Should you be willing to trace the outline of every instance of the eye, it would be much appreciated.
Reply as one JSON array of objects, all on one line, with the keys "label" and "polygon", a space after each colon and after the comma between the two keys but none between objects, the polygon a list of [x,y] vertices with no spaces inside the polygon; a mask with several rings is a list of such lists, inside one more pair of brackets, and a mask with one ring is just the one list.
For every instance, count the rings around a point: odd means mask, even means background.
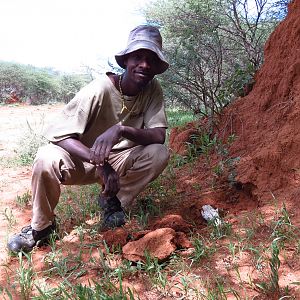
[{"label": "eye", "polygon": [[159,58],[158,56],[154,54],[151,59],[151,61],[155,64],[159,64],[160,59]]},{"label": "eye", "polygon": [[132,55],[132,59],[137,60],[135,61],[141,60],[141,55],[138,53],[133,53]]}]

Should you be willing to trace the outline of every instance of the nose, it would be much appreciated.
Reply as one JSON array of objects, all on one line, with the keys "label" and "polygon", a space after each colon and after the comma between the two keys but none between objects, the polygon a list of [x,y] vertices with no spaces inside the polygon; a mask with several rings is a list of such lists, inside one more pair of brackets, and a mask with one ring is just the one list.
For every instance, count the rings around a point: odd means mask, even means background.
[{"label": "nose", "polygon": [[140,66],[146,69],[152,68],[151,67],[151,63],[148,58],[144,57],[145,58],[142,58],[140,62]]}]

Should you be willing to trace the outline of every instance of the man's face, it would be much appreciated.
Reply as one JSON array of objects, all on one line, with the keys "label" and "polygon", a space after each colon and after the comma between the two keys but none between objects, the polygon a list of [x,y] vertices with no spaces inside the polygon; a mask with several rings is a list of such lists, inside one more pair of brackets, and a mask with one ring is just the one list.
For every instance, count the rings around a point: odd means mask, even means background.
[{"label": "man's face", "polygon": [[159,59],[155,53],[149,50],[144,49],[140,49],[131,53],[127,55],[125,61],[127,76],[133,81],[141,87],[143,87],[147,85],[149,81],[153,79],[156,74],[158,74],[158,67],[160,63]]}]

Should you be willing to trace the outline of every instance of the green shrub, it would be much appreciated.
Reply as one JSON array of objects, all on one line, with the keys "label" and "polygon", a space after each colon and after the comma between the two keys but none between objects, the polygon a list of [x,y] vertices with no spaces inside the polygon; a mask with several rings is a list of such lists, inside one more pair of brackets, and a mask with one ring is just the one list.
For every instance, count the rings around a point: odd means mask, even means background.
[{"label": "green shrub", "polygon": [[0,61],[0,103],[5,103],[13,93],[23,102],[27,102],[31,104],[36,105],[59,101],[66,102],[73,98],[76,92],[90,80],[86,75],[78,74],[70,74],[60,73],[51,69],[43,68],[38,68],[28,65],[24,65]]}]

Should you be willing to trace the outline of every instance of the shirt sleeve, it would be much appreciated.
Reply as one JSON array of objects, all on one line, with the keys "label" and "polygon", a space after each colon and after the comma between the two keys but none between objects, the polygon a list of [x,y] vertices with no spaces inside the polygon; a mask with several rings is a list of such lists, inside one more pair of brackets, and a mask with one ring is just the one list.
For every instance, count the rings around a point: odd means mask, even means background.
[{"label": "shirt sleeve", "polygon": [[78,92],[75,96],[64,108],[57,116],[49,126],[44,129],[44,135],[47,140],[51,142],[57,142],[71,137],[80,139],[86,128],[90,117],[93,113],[95,107],[99,107],[101,105],[99,102],[100,97],[94,93],[93,83],[88,85]]}]

